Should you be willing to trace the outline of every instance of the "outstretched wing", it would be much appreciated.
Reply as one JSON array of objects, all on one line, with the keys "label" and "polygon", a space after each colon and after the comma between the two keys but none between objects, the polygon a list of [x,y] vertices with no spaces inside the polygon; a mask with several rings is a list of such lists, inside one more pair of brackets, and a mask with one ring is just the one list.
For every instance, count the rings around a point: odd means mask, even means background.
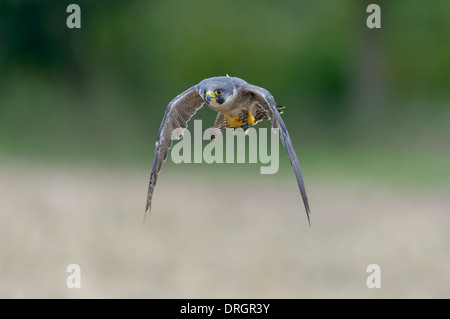
[{"label": "outstretched wing", "polygon": [[277,108],[277,105],[273,97],[266,89],[246,83],[242,87],[243,90],[253,94],[254,98],[266,111],[268,116],[271,120],[273,128],[280,128],[281,140],[286,150],[295,174],[300,192],[303,200],[309,225],[310,223],[310,210],[302,175],[298,159],[286,127]]},{"label": "outstretched wing", "polygon": [[[183,130],[187,128],[187,123],[197,110],[201,108],[204,102],[197,90],[197,86],[193,86],[176,97],[169,103],[165,113],[158,133],[158,137],[156,143],[154,156],[147,197],[146,208],[146,212],[151,210],[152,195],[155,187],[158,175],[161,169],[162,163],[166,160],[169,150],[172,145],[172,133],[175,129],[182,129]],[[181,130],[178,138],[182,137]]]}]

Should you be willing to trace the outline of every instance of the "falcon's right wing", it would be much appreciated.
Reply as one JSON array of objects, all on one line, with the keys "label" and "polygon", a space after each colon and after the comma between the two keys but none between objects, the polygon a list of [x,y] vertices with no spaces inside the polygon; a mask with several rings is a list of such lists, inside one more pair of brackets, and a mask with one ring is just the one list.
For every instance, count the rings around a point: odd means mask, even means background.
[{"label": "falcon's right wing", "polygon": [[[158,175],[161,169],[162,164],[166,159],[170,148],[172,144],[171,136],[173,131],[178,128],[187,129],[187,123],[196,112],[196,111],[202,107],[204,102],[197,90],[197,85],[195,85],[174,98],[168,105],[165,113],[158,133],[158,137],[156,142],[153,163],[150,178],[146,206],[146,212],[151,210],[152,195],[155,187]],[[179,138],[183,137],[181,131]]]}]

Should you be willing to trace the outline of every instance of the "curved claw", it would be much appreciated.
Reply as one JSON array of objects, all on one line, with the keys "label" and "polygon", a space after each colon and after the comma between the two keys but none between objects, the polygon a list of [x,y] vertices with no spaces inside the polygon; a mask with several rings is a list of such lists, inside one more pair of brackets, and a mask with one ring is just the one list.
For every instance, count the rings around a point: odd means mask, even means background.
[{"label": "curved claw", "polygon": [[237,127],[243,124],[243,120],[239,121],[240,116],[232,117],[227,113],[225,113],[225,115],[229,123],[232,127]]},{"label": "curved claw", "polygon": [[248,110],[248,116],[247,120],[248,124],[252,125],[255,124],[255,118],[252,114],[252,110]]}]

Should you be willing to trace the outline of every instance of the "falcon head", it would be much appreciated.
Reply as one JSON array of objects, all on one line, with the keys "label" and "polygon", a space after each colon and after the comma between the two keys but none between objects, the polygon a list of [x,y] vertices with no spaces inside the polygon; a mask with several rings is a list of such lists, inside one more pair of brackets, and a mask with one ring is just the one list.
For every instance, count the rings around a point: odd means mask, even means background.
[{"label": "falcon head", "polygon": [[209,105],[209,106],[218,107],[229,102],[233,100],[236,91],[231,77],[215,77],[213,78],[206,79],[199,83],[198,88],[199,93],[205,103]]}]

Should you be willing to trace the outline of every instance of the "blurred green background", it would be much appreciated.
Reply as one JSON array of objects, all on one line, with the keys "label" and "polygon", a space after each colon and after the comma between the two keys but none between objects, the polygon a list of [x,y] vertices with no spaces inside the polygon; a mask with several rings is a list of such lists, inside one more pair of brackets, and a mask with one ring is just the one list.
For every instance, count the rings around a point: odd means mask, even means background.
[{"label": "blurred green background", "polygon": [[[118,160],[149,161],[157,131],[167,103],[177,94],[207,77],[229,74],[269,89],[280,104],[288,106],[285,120],[297,145],[305,157],[342,156],[341,150],[354,151],[365,160],[390,153],[407,153],[405,157],[449,157],[449,129],[450,45],[448,39],[450,29],[448,1],[437,1],[432,8],[424,8],[421,1],[399,1],[382,3],[382,29],[368,29],[365,24],[367,2],[354,0],[336,3],[332,1],[287,1],[277,4],[267,1],[231,1],[226,4],[216,1],[169,1],[165,2],[143,1],[79,1],[82,11],[82,29],[66,28],[66,7],[71,1],[2,1],[0,9],[0,70],[1,74],[0,101],[0,146],[3,154],[18,156],[55,156],[63,158],[92,158],[110,161]],[[214,113],[206,109],[197,118],[214,121]],[[432,170],[434,162],[421,164],[421,171]]]},{"label": "blurred green background", "polygon": [[[430,230],[445,226],[450,182],[450,1],[436,0],[431,7],[421,0],[371,1],[347,0],[343,1],[180,1],[75,1],[81,8],[81,29],[68,29],[66,8],[72,1],[1,0],[0,5],[0,154],[3,198],[9,199],[2,204],[3,232],[3,281],[8,281],[11,288],[1,291],[1,296],[71,296],[67,289],[58,286],[49,292],[29,290],[19,280],[13,239],[29,231],[26,221],[12,234],[11,221],[24,211],[32,216],[55,209],[54,204],[66,197],[52,192],[53,187],[74,187],[79,183],[77,204],[84,203],[88,185],[106,192],[91,204],[108,203],[108,207],[85,206],[86,223],[102,224],[103,217],[108,227],[116,231],[122,227],[123,213],[127,211],[127,229],[132,233],[138,228],[144,242],[151,231],[140,224],[157,131],[168,102],[179,93],[207,77],[229,74],[268,89],[279,104],[287,106],[283,116],[299,156],[313,211],[312,222],[317,241],[337,239],[319,235],[320,229],[329,233],[340,220],[326,221],[340,199],[343,213],[350,220],[357,218],[364,226],[370,218],[354,217],[368,207],[393,217],[416,210],[418,225],[425,217],[415,199],[426,197],[421,203],[441,203],[427,212]],[[281,151],[282,170],[275,176],[257,177],[258,169],[245,170],[246,165],[177,165],[165,164],[155,194],[152,231],[160,218],[164,232],[151,234],[157,242],[170,232],[170,221],[177,220],[177,208],[170,209],[163,203],[172,200],[170,189],[174,184],[182,194],[184,187],[203,189],[201,183],[217,183],[211,176],[227,181],[222,191],[226,193],[236,178],[243,179],[251,190],[255,184],[277,185],[294,200],[285,210],[298,217],[297,225],[306,224],[289,163]],[[84,290],[84,296],[209,297],[301,297],[370,296],[366,287],[362,295],[349,288],[335,295],[327,284],[307,294],[288,289],[274,276],[275,285],[231,287],[222,294],[204,283],[195,293],[180,284],[158,281],[161,294],[140,290],[139,282],[127,287],[136,294],[109,294],[104,290]],[[371,2],[381,5],[382,29],[368,29],[366,7]],[[448,289],[437,292],[431,284],[419,295],[407,288],[377,296],[449,296]],[[58,233],[50,238],[39,217],[37,229],[41,229],[41,246],[32,247],[23,242],[26,251],[46,250],[48,241],[62,240]],[[401,197],[391,196],[394,204],[376,208],[360,198],[383,198],[395,190]],[[212,209],[202,213],[195,191],[182,207],[204,218]],[[215,241],[219,242],[246,230],[231,222]],[[205,107],[194,117],[212,125],[216,114]],[[135,192],[126,201],[119,182],[124,179]],[[280,272],[288,273],[289,265],[303,259],[299,257],[290,263],[275,265]],[[168,256],[160,276],[178,261]],[[436,241],[448,249],[448,236],[443,233]],[[48,223],[62,226],[63,222],[50,213]],[[69,219],[75,217],[56,204],[58,213]],[[193,275],[187,269],[177,271],[181,279]],[[308,240],[311,230],[302,228],[301,240]],[[106,188],[116,186],[116,196],[111,198]],[[84,247],[99,239],[83,237]],[[123,269],[113,268],[114,279],[123,274]],[[214,229],[214,217],[209,216],[207,227]],[[381,236],[381,231],[367,241],[372,244]],[[264,216],[264,208],[255,204],[254,209]],[[92,257],[78,252],[84,261]],[[252,216],[252,209],[244,211],[247,217]],[[346,238],[341,227],[338,238]],[[202,269],[193,261],[192,269]],[[343,207],[358,207],[354,212]]]}]

